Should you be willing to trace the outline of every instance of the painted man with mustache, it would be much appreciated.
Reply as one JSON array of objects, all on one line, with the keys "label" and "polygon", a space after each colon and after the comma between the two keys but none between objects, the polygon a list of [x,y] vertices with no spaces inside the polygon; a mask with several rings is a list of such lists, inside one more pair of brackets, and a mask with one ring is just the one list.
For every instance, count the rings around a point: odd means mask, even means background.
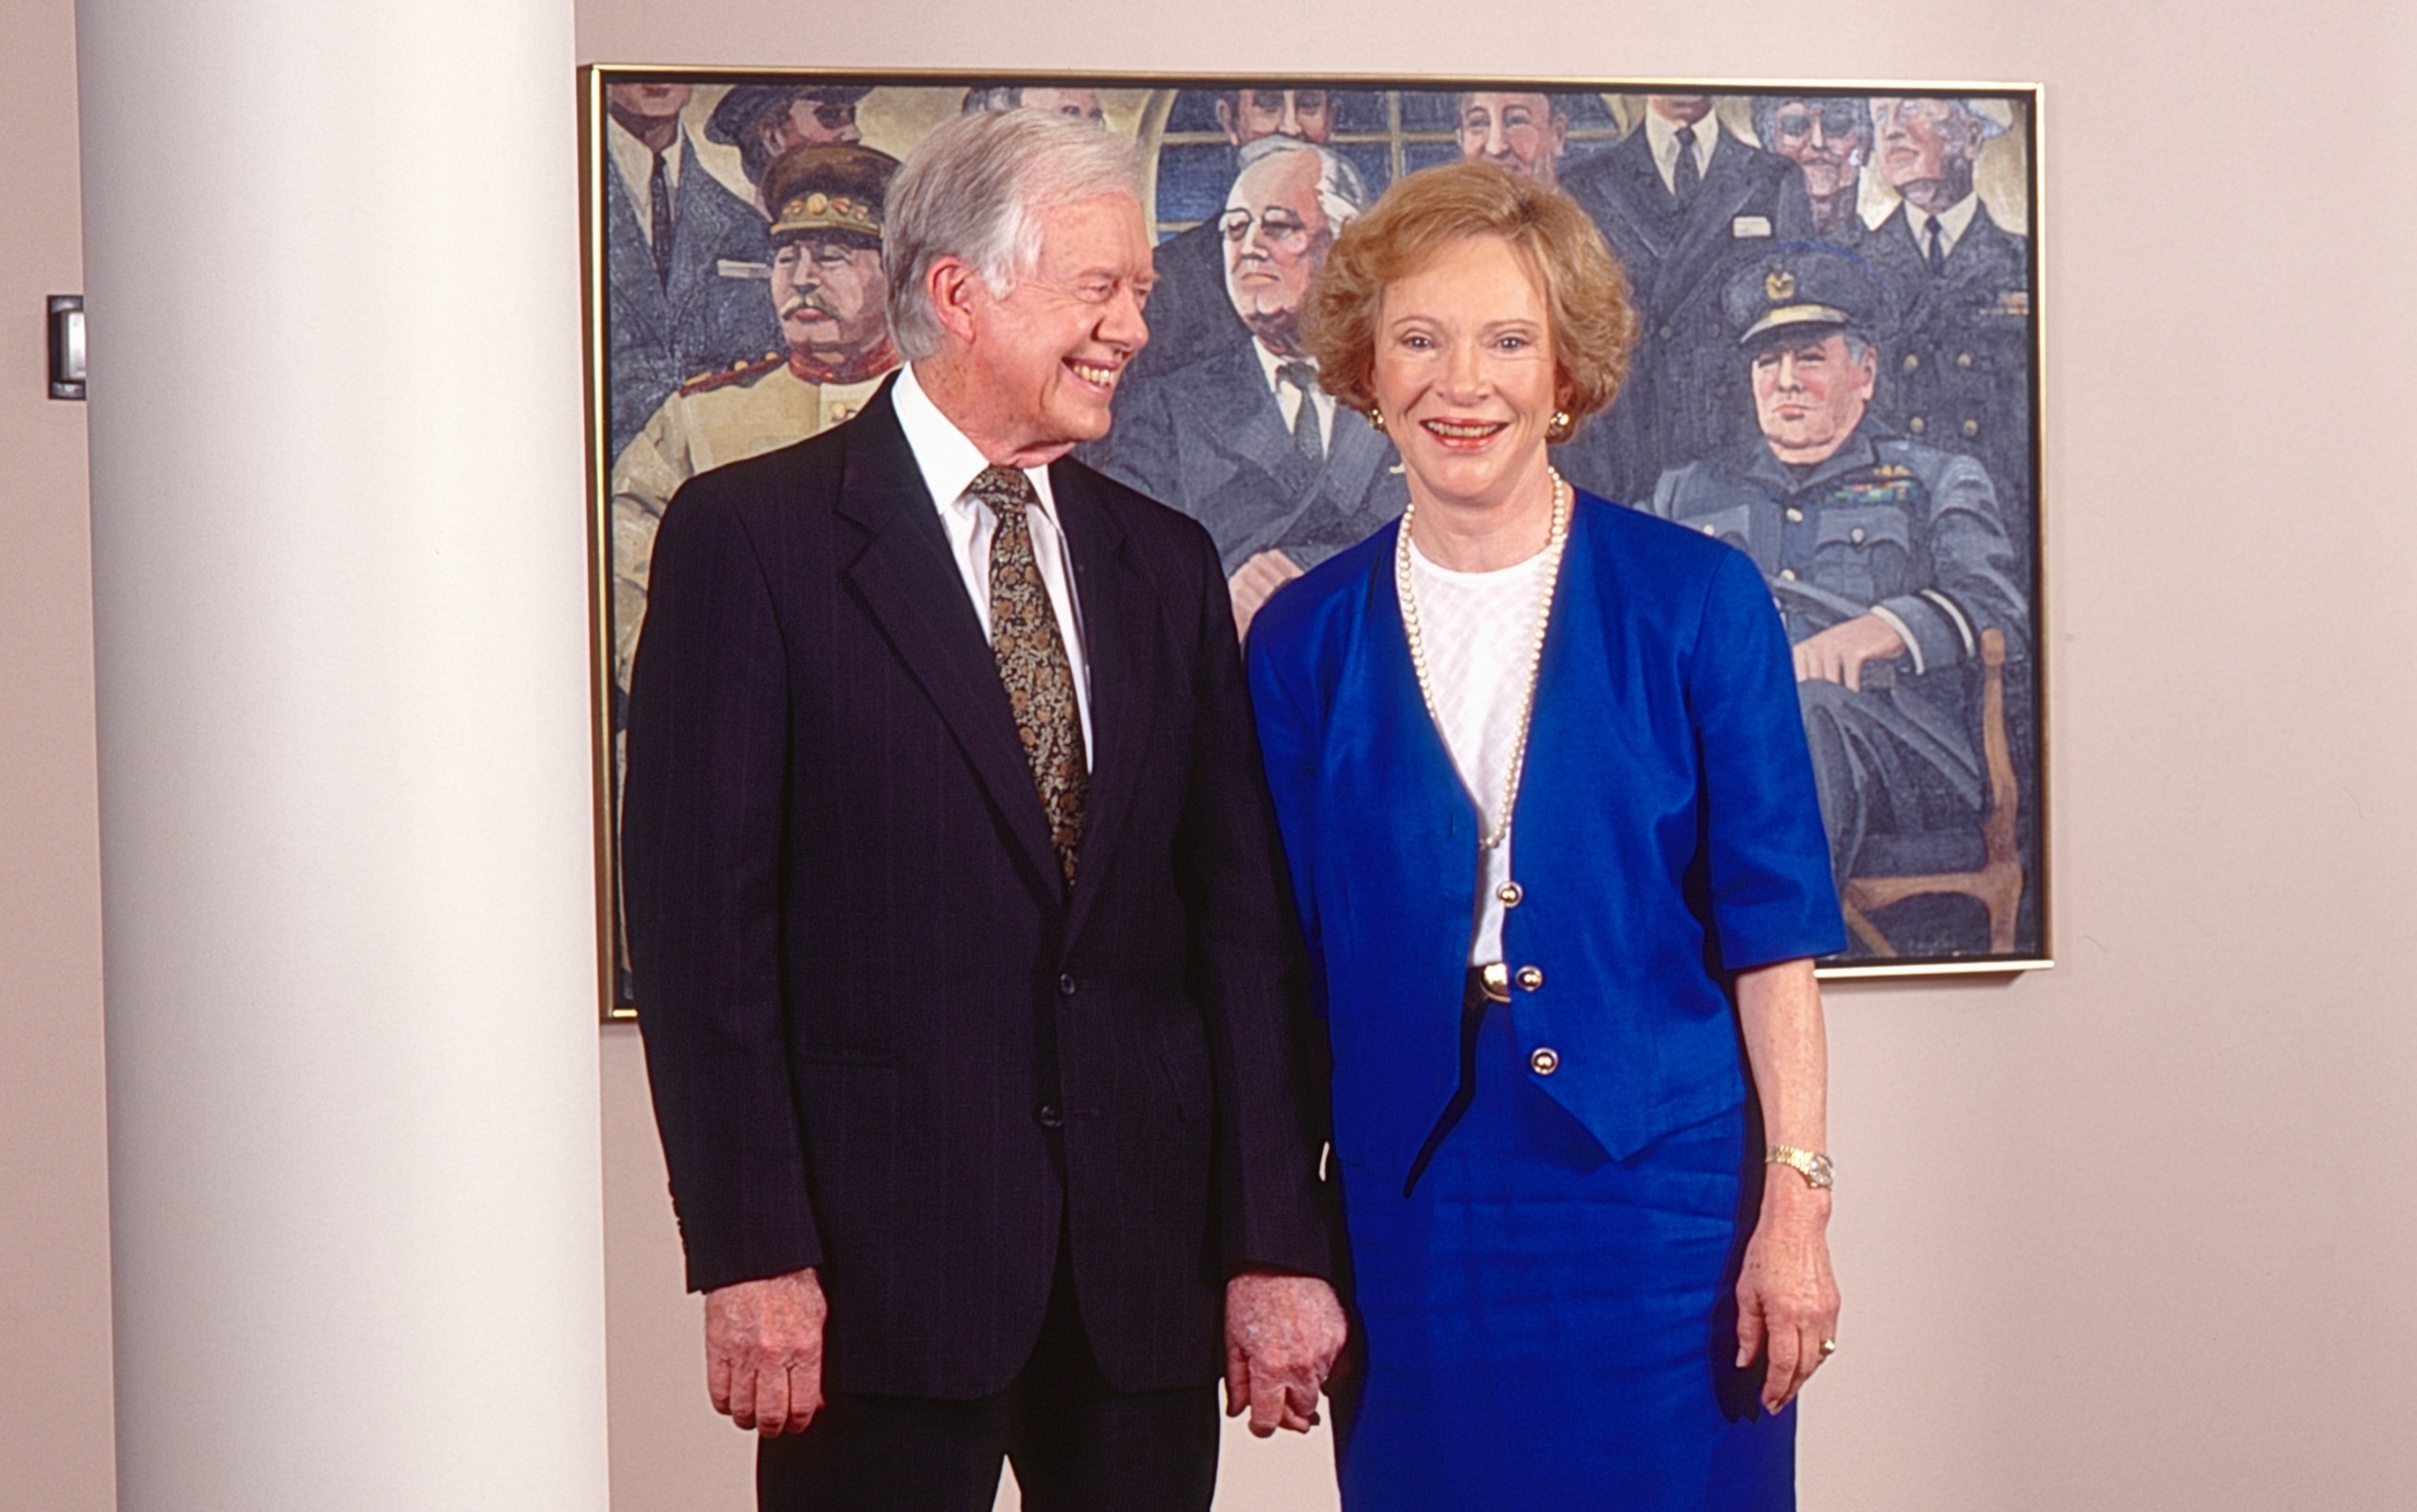
[{"label": "painted man with mustache", "polygon": [[699,472],[800,441],[855,416],[901,360],[889,341],[885,310],[888,288],[879,257],[884,199],[899,162],[886,154],[855,143],[794,147],[768,167],[762,184],[774,211],[770,297],[786,346],[752,362],[692,378],[669,399],[616,461],[612,477],[616,688],[624,688],[644,611],[653,539],[663,510],[681,484]]}]

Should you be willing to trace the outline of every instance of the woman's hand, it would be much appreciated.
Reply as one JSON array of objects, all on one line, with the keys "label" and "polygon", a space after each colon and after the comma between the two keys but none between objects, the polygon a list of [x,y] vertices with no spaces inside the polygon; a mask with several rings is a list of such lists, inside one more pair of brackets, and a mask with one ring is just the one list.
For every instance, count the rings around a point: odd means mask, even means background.
[{"label": "woman's hand", "polygon": [[[1738,1367],[1746,1368],[1759,1352],[1769,1359],[1761,1397],[1765,1409],[1776,1413],[1789,1401],[1823,1361],[1822,1346],[1833,1342],[1840,1302],[1826,1239],[1832,1192],[1813,1187],[1791,1167],[1767,1167],[1759,1217],[1747,1247],[1736,1294],[1740,1305]],[[1795,960],[1743,971],[1737,976],[1737,998],[1743,1037],[1769,1141],[1802,1150],[1822,1151],[1826,1142],[1826,1040],[1818,985],[1811,960]]]},{"label": "woman's hand", "polygon": [[1835,1341],[1840,1302],[1825,1235],[1831,1202],[1829,1191],[1811,1188],[1791,1168],[1769,1167],[1759,1219],[1747,1247],[1737,1290],[1739,1308],[1739,1368],[1744,1368],[1761,1353],[1769,1359],[1760,1398],[1766,1410],[1775,1414],[1788,1403],[1824,1360],[1822,1345]]}]

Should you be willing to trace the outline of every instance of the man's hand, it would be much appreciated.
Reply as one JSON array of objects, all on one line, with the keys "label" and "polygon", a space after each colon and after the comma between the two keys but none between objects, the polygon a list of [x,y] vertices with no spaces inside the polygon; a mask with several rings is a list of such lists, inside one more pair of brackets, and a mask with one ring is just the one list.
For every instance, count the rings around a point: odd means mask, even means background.
[{"label": "man's hand", "polygon": [[715,1410],[766,1437],[803,1431],[822,1404],[822,1359],[828,1306],[814,1270],[808,1268],[783,1276],[737,1283],[708,1292],[705,1302],[708,1389]]},{"label": "man's hand", "polygon": [[1248,1410],[1252,1434],[1269,1438],[1279,1427],[1305,1433],[1320,1420],[1315,1410],[1319,1393],[1345,1342],[1348,1326],[1331,1286],[1320,1278],[1291,1275],[1242,1274],[1228,1280],[1225,1310],[1227,1413],[1237,1417]]},{"label": "man's hand", "polygon": [[1237,569],[1228,582],[1239,634],[1246,634],[1252,618],[1272,594],[1285,582],[1303,574],[1302,569],[1284,552],[1269,549],[1251,557]]},{"label": "man's hand", "polygon": [[1862,668],[1868,661],[1892,659],[1903,656],[1908,649],[1900,633],[1879,616],[1867,613],[1839,624],[1807,638],[1792,648],[1797,681],[1824,680],[1859,691]]},{"label": "man's hand", "polygon": [[1739,1368],[1748,1367],[1758,1353],[1769,1355],[1761,1399],[1766,1411],[1775,1414],[1786,1405],[1824,1360],[1822,1345],[1834,1341],[1841,1302],[1825,1238],[1831,1194],[1806,1187],[1792,1170],[1771,1169],[1759,1218],[1747,1247],[1737,1290],[1739,1305]]}]

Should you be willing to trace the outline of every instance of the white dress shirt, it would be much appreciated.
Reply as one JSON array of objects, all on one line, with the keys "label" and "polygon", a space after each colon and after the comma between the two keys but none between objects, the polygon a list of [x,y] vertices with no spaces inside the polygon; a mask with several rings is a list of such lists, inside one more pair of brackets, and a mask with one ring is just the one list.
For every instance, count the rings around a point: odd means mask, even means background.
[{"label": "white dress shirt", "polygon": [[[979,449],[935,404],[919,384],[912,363],[900,370],[890,394],[895,413],[940,518],[953,557],[986,639],[991,635],[990,552],[996,525],[989,507],[966,491],[990,463]],[[1072,590],[1068,552],[1056,516],[1047,468],[1024,469],[1038,501],[1026,510],[1036,564],[1056,614],[1071,669],[1087,766],[1094,761],[1089,681],[1078,607]]]},{"label": "white dress shirt", "polygon": [[[1645,128],[1652,159],[1665,189],[1676,193],[1675,174],[1681,145],[1676,138],[1680,126],[1649,108],[1645,113]],[[1712,112],[1692,126],[1695,135],[1693,149],[1699,184],[1707,174],[1720,132],[1718,112]]]},{"label": "white dress shirt", "polygon": [[1935,219],[1939,226],[1942,259],[1952,254],[1981,208],[1977,194],[1969,194],[1950,208],[1935,217],[1908,203],[1906,206],[1909,229],[1913,232],[1916,247],[1926,258],[1929,245],[1929,224]]},{"label": "white dress shirt", "polygon": [[[608,118],[607,139],[609,151],[637,210],[636,219],[644,239],[651,246],[654,234],[650,210],[654,152],[616,119]],[[683,164],[684,130],[676,131],[673,143],[664,149],[666,184],[676,206]]]},{"label": "white dress shirt", "polygon": [[[1528,693],[1528,663],[1546,583],[1547,551],[1506,568],[1484,572],[1460,572],[1433,564],[1413,541],[1411,549],[1413,593],[1439,731],[1467,790],[1479,809],[1482,830],[1489,834],[1501,821],[1505,785]],[[1468,960],[1480,965],[1503,960],[1502,934],[1505,910],[1497,892],[1511,878],[1511,835],[1483,855],[1475,930]]]},{"label": "white dress shirt", "polygon": [[[1297,425],[1302,392],[1280,377],[1280,369],[1287,362],[1309,359],[1285,357],[1271,352],[1264,343],[1254,340],[1252,344],[1266,378],[1277,400],[1285,428],[1288,431]],[[1335,404],[1335,400],[1319,386],[1313,385],[1309,397],[1318,417],[1322,446],[1330,451]]]}]

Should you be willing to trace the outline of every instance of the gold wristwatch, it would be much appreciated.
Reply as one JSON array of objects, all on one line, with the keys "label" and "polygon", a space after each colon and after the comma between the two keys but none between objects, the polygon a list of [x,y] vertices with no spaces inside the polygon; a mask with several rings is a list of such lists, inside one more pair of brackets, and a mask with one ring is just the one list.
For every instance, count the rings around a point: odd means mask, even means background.
[{"label": "gold wristwatch", "polygon": [[1790,1146],[1774,1144],[1767,1147],[1766,1163],[1785,1165],[1798,1172],[1811,1188],[1829,1189],[1834,1185],[1834,1169],[1831,1158],[1824,1153],[1809,1151]]}]

